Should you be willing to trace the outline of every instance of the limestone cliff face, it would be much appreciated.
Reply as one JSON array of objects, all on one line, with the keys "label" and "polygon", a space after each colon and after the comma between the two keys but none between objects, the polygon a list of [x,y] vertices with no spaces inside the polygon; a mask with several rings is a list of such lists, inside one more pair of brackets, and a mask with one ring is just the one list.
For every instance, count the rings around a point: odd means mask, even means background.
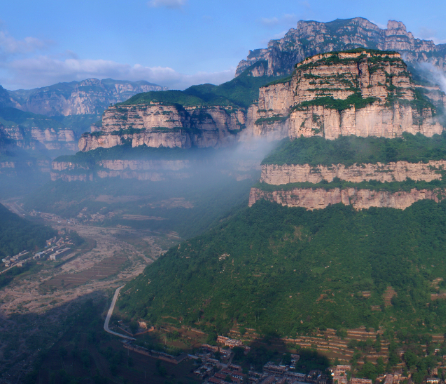
[{"label": "limestone cliff face", "polygon": [[321,54],[308,58],[297,65],[292,78],[284,83],[275,84],[261,88],[259,94],[258,109],[253,111],[253,118],[258,117],[251,129],[257,135],[265,134],[270,129],[285,131],[290,138],[316,136],[322,136],[330,140],[344,135],[377,136],[391,138],[401,136],[403,132],[418,133],[428,136],[441,133],[443,128],[436,119],[434,106],[421,96],[413,82],[405,64],[398,53],[365,51]]},{"label": "limestone cliff face", "polygon": [[159,103],[151,103],[149,104],[112,106],[104,113],[101,130],[92,134],[84,134],[79,141],[79,149],[85,152],[99,147],[108,148],[131,141],[132,147],[136,147],[144,145],[151,147],[188,148],[193,147],[214,147],[227,145],[236,141],[236,134],[246,125],[246,115],[244,110],[221,106],[199,107],[189,107],[185,108],[175,105],[167,105]]},{"label": "limestone cliff face", "polygon": [[86,181],[101,178],[106,178],[110,177],[115,178],[144,180],[157,181],[165,180],[167,178],[182,178],[189,177],[187,170],[191,166],[189,160],[156,160],[152,161],[138,160],[99,160],[91,169],[90,165],[69,162],[53,161],[52,166],[51,178],[54,182],[55,180],[72,181]]},{"label": "limestone cliff face", "polygon": [[50,160],[37,160],[33,159],[31,160],[13,160],[0,162],[0,174],[16,175],[23,171],[28,171],[48,173],[50,172]]},{"label": "limestone cliff face", "polygon": [[17,126],[12,126],[6,127],[0,124],[0,135],[12,141],[17,146],[24,149],[36,149],[44,147],[49,150],[59,150],[64,149],[70,151],[75,151],[77,148],[77,142],[74,133],[71,129],[61,129],[57,130],[53,128],[49,128],[43,129],[35,127],[29,128],[25,128]]},{"label": "limestone cliff face", "polygon": [[257,188],[252,188],[250,193],[249,202],[250,207],[259,200],[264,199],[289,207],[302,207],[310,210],[319,209],[323,209],[330,205],[341,203],[345,205],[351,205],[358,210],[373,207],[379,207],[405,209],[420,200],[429,199],[438,202],[440,196],[446,196],[446,191],[442,190],[421,190],[413,189],[408,192],[402,191],[398,192],[378,191],[363,189],[350,188],[342,189],[337,188],[331,189],[327,189],[318,188],[314,189],[308,188],[297,188],[290,190],[281,190],[270,192],[264,191]]},{"label": "limestone cliff face", "polygon": [[324,181],[331,182],[336,178],[350,182],[357,183],[373,180],[381,182],[400,182],[410,179],[416,181],[424,181],[428,182],[441,179],[441,175],[440,171],[446,170],[446,160],[439,160],[426,163],[410,163],[405,161],[393,162],[386,164],[367,164],[355,165],[348,167],[342,164],[335,164],[331,166],[324,166],[320,165],[313,167],[308,164],[298,165],[262,165],[262,172],[260,181],[268,184],[277,185],[282,185],[291,183],[308,182],[315,184]]},{"label": "limestone cliff face", "polygon": [[406,61],[411,63],[422,62],[429,62],[444,71],[446,67],[445,61],[446,55],[442,45],[436,45],[430,40],[423,40],[415,38],[406,28],[403,23],[395,21],[389,21],[386,29],[382,29],[366,19],[360,17],[351,19],[334,21],[326,23],[311,21],[299,21],[296,28],[290,29],[282,39],[270,41],[267,48],[250,51],[246,60],[242,60],[238,65],[236,72],[236,77],[252,65],[260,61],[267,61],[267,67],[266,74],[271,75],[284,75],[292,73],[295,64],[314,54],[357,48],[361,47],[384,50],[394,50],[404,55]]},{"label": "limestone cliff face", "polygon": [[127,100],[132,96],[138,93],[144,92],[165,90],[168,88],[142,81],[138,82],[122,81],[118,81],[110,79],[101,80],[95,79],[87,79],[81,82],[61,83],[55,85],[27,91],[22,90],[14,91],[9,91],[10,98],[15,107],[24,111],[42,114],[52,116],[59,115],[100,114],[110,105]]}]

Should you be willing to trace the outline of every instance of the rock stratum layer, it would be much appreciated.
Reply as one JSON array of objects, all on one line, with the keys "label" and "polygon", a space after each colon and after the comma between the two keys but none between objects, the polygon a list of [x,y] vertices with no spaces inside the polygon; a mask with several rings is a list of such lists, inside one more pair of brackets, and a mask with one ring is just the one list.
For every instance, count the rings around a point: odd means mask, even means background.
[{"label": "rock stratum layer", "polygon": [[296,188],[289,190],[265,191],[258,188],[252,188],[249,197],[249,207],[253,205],[259,200],[265,199],[289,207],[302,207],[310,210],[323,209],[330,205],[341,203],[345,205],[351,205],[358,210],[372,208],[370,207],[405,209],[420,200],[428,199],[438,202],[441,196],[446,194],[446,190],[441,189],[433,190],[421,189],[423,190],[414,189],[407,191],[394,192],[352,188],[347,188],[343,189],[337,188],[329,189],[317,188],[313,189],[309,188]]},{"label": "rock stratum layer", "polygon": [[21,127],[17,125],[6,127],[0,124],[0,136],[11,142],[15,146],[25,149],[35,149],[60,150],[75,151],[77,146],[77,141],[74,132],[70,129],[39,128],[37,127]]},{"label": "rock stratum layer", "polygon": [[189,176],[187,170],[192,166],[188,160],[100,160],[92,166],[91,165],[60,161],[53,161],[52,166],[51,177],[52,181],[60,180],[67,181],[85,181],[100,178],[115,178],[144,180],[157,181],[174,178],[186,178]]},{"label": "rock stratum layer", "polygon": [[306,59],[297,65],[292,78],[288,81],[260,88],[256,125],[259,134],[269,131],[272,124],[282,125],[290,138],[317,136],[322,136],[328,139],[351,135],[366,137],[372,136],[392,138],[401,136],[403,132],[418,133],[428,136],[441,133],[443,128],[435,117],[436,108],[424,98],[413,82],[410,72],[398,53],[375,51],[359,50],[355,51],[322,54]]},{"label": "rock stratum layer", "polygon": [[144,145],[151,147],[185,148],[196,147],[212,147],[223,146],[236,142],[237,134],[245,126],[247,118],[243,110],[237,108],[217,106],[184,108],[178,105],[171,105],[155,102],[150,104],[130,105],[125,105],[110,107],[103,115],[101,131],[90,134],[84,134],[79,141],[79,150],[84,151],[93,150],[100,147],[105,148],[126,144],[130,141],[133,148]]},{"label": "rock stratum layer", "polygon": [[[102,126],[99,131],[83,135],[79,141],[79,150],[87,151],[102,147],[108,148],[129,143],[134,147],[138,146],[179,148],[224,146],[235,142],[260,137],[272,139],[318,136],[333,139],[344,135],[398,137],[404,132],[429,136],[443,132],[443,128],[435,117],[436,109],[422,94],[420,89],[414,84],[405,64],[398,53],[366,50],[359,50],[316,55],[299,63],[292,77],[260,88],[258,101],[247,108],[243,107],[210,105],[182,105],[172,102],[148,101],[143,103],[144,98],[111,107],[103,115]],[[431,90],[438,103],[443,103],[440,91]],[[185,94],[168,94],[179,101],[191,95]]]},{"label": "rock stratum layer", "polygon": [[314,21],[299,21],[296,28],[290,29],[283,38],[269,41],[267,48],[250,51],[246,60],[242,60],[238,65],[236,72],[236,76],[240,75],[247,68],[260,61],[266,61],[266,70],[260,74],[253,72],[254,76],[266,74],[273,76],[290,74],[293,70],[295,64],[314,54],[364,47],[366,48],[396,51],[404,55],[406,61],[413,64],[417,62],[429,62],[443,71],[445,70],[446,46],[442,44],[437,45],[431,40],[415,39],[411,32],[407,31],[405,26],[402,22],[394,21],[389,21],[386,29],[382,29],[366,19],[357,17],[352,19],[338,20],[326,23]]},{"label": "rock stratum layer", "polygon": [[423,181],[430,182],[434,180],[439,180],[442,178],[441,171],[446,170],[446,160],[439,160],[426,163],[411,163],[404,161],[392,162],[388,164],[365,164],[355,165],[348,167],[342,164],[336,164],[329,166],[318,165],[313,167],[308,164],[296,165],[262,165],[261,182],[272,185],[283,185],[292,183],[305,182],[316,184],[324,181],[331,182],[336,178],[349,182],[358,183],[365,181],[392,182],[401,182],[410,179],[416,181]]}]

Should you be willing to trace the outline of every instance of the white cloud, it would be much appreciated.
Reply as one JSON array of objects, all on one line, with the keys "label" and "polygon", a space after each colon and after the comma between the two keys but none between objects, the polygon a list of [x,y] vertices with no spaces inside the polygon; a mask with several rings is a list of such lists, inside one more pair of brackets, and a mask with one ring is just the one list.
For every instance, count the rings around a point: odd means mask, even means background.
[{"label": "white cloud", "polygon": [[417,37],[418,37],[425,40],[431,40],[436,44],[442,44],[446,43],[446,39],[439,39],[437,36],[437,31],[433,29],[424,27],[421,27]]},{"label": "white cloud", "polygon": [[27,37],[22,40],[17,40],[13,37],[9,35],[7,31],[0,30],[0,53],[4,58],[12,55],[23,54],[34,52],[40,50],[45,49],[52,43],[47,41],[43,41],[34,37]]},{"label": "white cloud", "polygon": [[15,60],[0,66],[6,74],[0,78],[0,83],[7,89],[25,88],[26,89],[45,86],[61,82],[66,82],[94,77],[99,79],[110,78],[121,80],[144,80],[174,89],[184,89],[192,85],[206,83],[220,84],[233,79],[235,72],[235,68],[218,72],[200,72],[193,74],[182,74],[169,67],[147,67],[139,64],[133,65],[118,63],[113,61],[101,60],[80,59],[73,57],[63,59],[46,56],[38,56],[38,57]]},{"label": "white cloud", "polygon": [[186,4],[187,0],[150,0],[147,4],[151,7],[164,7],[172,9],[176,9],[181,8]]},{"label": "white cloud", "polygon": [[297,16],[293,14],[285,14],[279,17],[265,18],[260,19],[260,23],[267,27],[274,27],[279,25],[284,26],[292,26],[292,25],[297,23]]}]

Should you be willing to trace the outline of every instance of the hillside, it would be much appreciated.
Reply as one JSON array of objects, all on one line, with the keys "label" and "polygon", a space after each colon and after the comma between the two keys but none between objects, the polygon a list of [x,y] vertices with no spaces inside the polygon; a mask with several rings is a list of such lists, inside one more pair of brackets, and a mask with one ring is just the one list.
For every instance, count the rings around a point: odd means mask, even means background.
[{"label": "hillside", "polygon": [[[162,323],[167,315],[174,322],[197,326],[206,330],[215,329],[219,333],[225,333],[237,323],[241,326],[253,328],[262,333],[276,331],[283,336],[306,334],[318,328],[355,328],[362,325],[375,328],[394,329],[420,333],[434,331],[439,333],[445,330],[446,302],[434,294],[443,292],[443,278],[446,268],[443,252],[446,241],[445,203],[418,202],[404,211],[389,209],[374,209],[358,212],[340,205],[313,212],[298,208],[288,208],[267,202],[259,202],[234,217],[230,217],[217,228],[201,236],[183,243],[170,251],[145,270],[143,274],[128,284],[118,303],[120,311],[134,318],[147,320],[151,323]],[[396,291],[391,300],[387,296],[388,290]]]},{"label": "hillside", "polygon": [[45,247],[45,240],[46,240],[56,235],[55,231],[49,227],[33,223],[18,216],[10,211],[1,204],[0,205],[0,256],[13,256],[24,250],[32,250]]},{"label": "hillside", "polygon": [[431,40],[425,40],[414,38],[413,34],[407,31],[405,25],[401,22],[389,20],[386,29],[382,29],[365,18],[358,17],[350,19],[339,19],[325,23],[311,20],[298,22],[296,27],[289,30],[282,39],[269,41],[267,48],[251,50],[247,58],[238,64],[236,76],[242,73],[246,68],[259,61],[267,61],[267,69],[264,73],[270,76],[286,75],[291,73],[295,64],[310,56],[321,53],[346,50],[361,47],[373,49],[397,51],[404,56],[406,61],[415,69],[417,62],[429,62],[441,70],[445,70],[444,61],[446,54],[446,44],[436,44]]}]

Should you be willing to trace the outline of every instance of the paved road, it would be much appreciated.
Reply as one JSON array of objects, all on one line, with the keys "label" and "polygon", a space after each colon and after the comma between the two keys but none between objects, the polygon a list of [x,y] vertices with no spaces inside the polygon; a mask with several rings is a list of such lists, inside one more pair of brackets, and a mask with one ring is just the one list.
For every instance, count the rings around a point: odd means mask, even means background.
[{"label": "paved road", "polygon": [[107,332],[116,336],[130,340],[135,340],[137,339],[115,332],[110,330],[109,327],[109,322],[112,315],[120,291],[124,286],[124,285],[116,289],[111,305],[108,311],[106,319],[104,325],[104,330]]}]

